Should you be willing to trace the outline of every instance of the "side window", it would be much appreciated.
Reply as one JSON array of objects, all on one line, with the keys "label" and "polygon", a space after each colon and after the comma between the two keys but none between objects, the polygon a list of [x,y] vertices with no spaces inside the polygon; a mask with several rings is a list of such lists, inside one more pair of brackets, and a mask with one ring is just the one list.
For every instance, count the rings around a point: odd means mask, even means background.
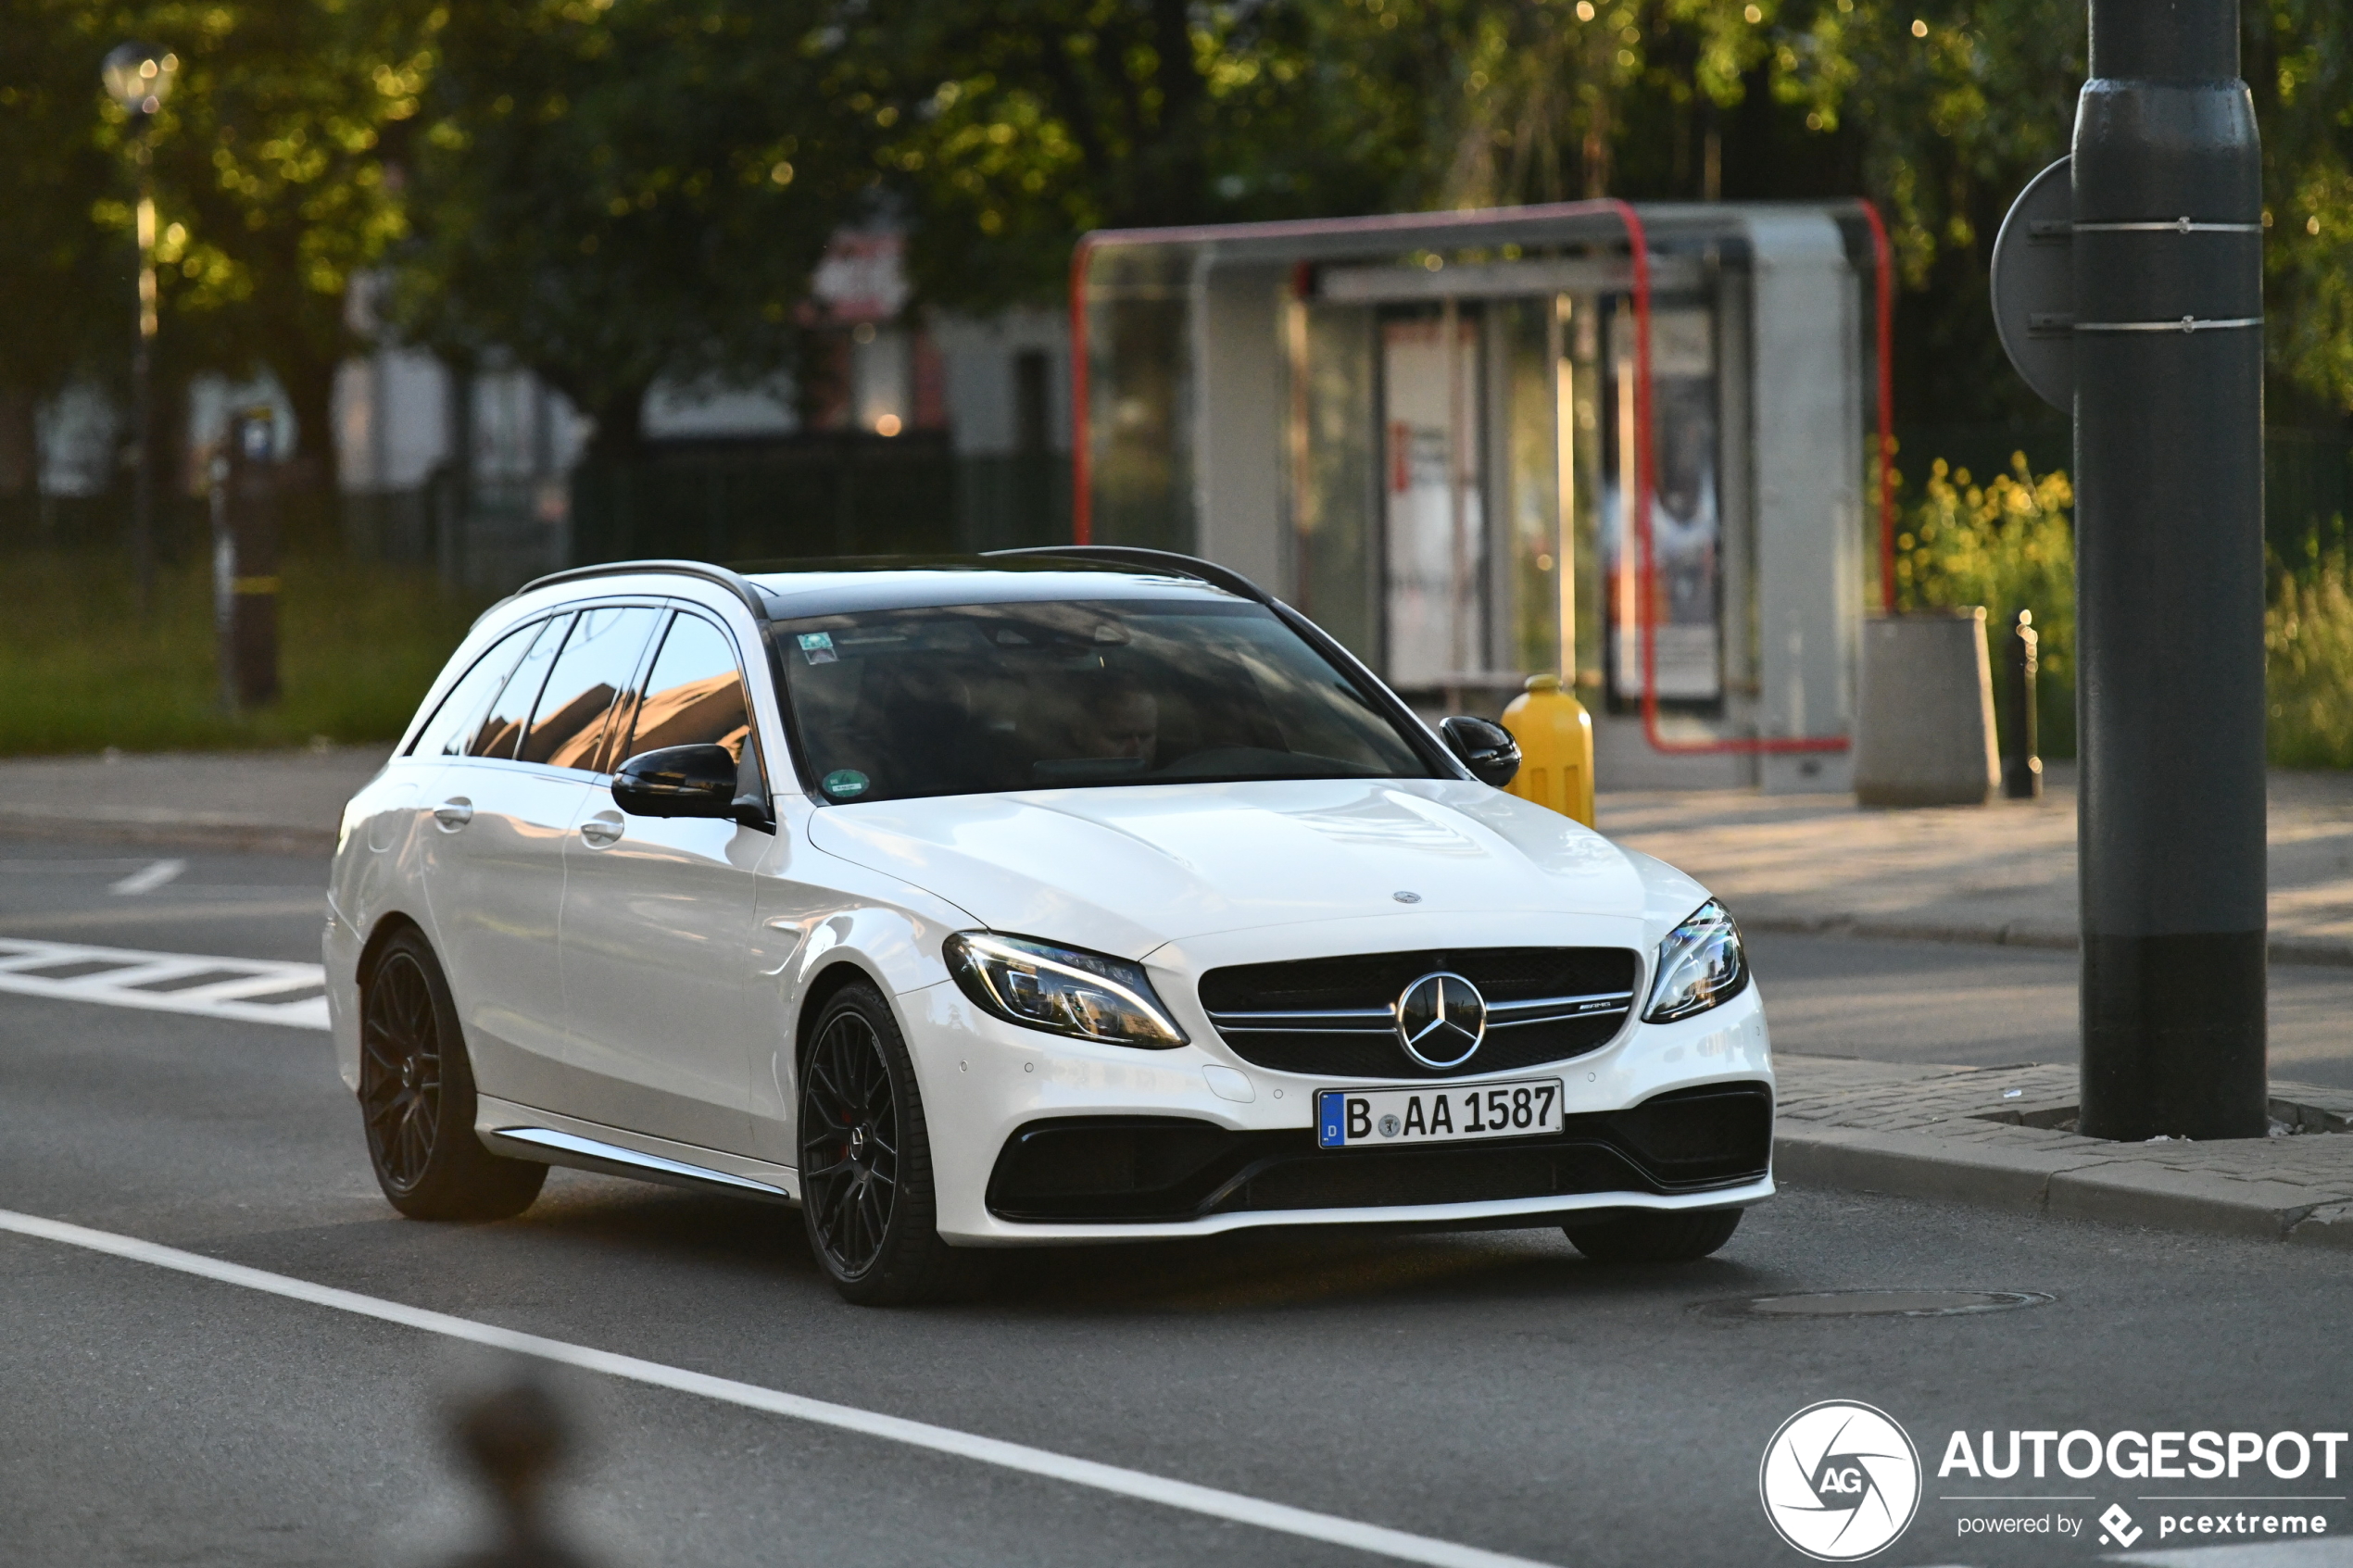
[{"label": "side window", "polygon": [[639,659],[663,612],[645,606],[582,610],[552,668],[519,750],[519,760],[595,771],[599,770],[608,716],[639,668]]},{"label": "side window", "polygon": [[731,642],[715,625],[700,617],[682,612],[675,617],[649,671],[627,755],[686,744],[722,744],[744,762],[749,734],[749,712],[746,691]]},{"label": "side window", "polygon": [[560,614],[545,622],[546,630],[535,641],[464,744],[464,755],[477,758],[513,759],[517,743],[573,618],[570,614]]},{"label": "side window", "polygon": [[409,749],[409,755],[422,757],[462,755],[484,713],[527,647],[547,624],[539,621],[510,632],[484,653],[448,692]]}]

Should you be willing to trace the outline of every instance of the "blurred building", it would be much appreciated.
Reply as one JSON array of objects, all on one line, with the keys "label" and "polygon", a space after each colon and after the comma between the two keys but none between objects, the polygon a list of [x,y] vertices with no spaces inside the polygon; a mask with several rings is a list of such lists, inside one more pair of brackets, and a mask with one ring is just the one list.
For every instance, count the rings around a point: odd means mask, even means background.
[{"label": "blurred building", "polygon": [[[573,561],[647,554],[749,559],[1045,542],[1068,536],[1068,326],[1062,311],[1028,308],[981,320],[910,309],[901,233],[885,229],[839,234],[815,276],[805,363],[758,385],[660,383],[646,400],[644,455],[620,466],[586,460],[593,425],[561,395],[519,367],[490,365],[464,373],[418,350],[389,344],[346,365],[337,386],[335,420],[346,527],[356,545],[388,558],[432,561],[451,580],[497,588]],[[375,336],[372,286],[362,284],[349,297],[353,330]]]}]

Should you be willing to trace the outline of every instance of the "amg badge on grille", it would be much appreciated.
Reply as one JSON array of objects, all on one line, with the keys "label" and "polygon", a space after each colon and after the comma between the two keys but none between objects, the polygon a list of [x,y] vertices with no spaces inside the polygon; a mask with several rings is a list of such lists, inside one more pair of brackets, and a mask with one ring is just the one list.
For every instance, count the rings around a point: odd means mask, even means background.
[{"label": "amg badge on grille", "polygon": [[1487,1004],[1473,983],[1458,974],[1443,972],[1425,975],[1409,985],[1394,1005],[1397,1035],[1404,1050],[1417,1061],[1434,1070],[1460,1065],[1478,1048],[1487,1027]]}]

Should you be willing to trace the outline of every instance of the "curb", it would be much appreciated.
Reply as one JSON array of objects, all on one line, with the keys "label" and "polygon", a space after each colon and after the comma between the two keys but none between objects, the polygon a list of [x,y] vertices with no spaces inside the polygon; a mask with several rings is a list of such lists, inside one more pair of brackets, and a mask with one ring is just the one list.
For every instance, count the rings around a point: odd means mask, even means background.
[{"label": "curb", "polygon": [[2353,1249],[2353,1201],[2315,1203],[2312,1189],[2292,1184],[2181,1172],[2104,1156],[1963,1143],[1925,1134],[1793,1123],[1784,1120],[1776,1130],[1774,1176],[1799,1185],[1964,1203],[2000,1210]]},{"label": "curb", "polygon": [[69,812],[0,807],[0,835],[49,840],[70,840],[292,854],[332,854],[339,838],[336,830],[296,827],[237,818],[162,810],[144,811],[103,810]]}]

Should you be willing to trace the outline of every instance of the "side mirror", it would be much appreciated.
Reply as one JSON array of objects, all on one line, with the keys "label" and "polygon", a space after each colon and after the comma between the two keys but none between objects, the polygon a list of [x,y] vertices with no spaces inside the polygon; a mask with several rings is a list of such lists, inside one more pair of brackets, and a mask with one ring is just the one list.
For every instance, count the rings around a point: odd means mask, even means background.
[{"label": "side mirror", "polygon": [[1440,732],[1448,747],[1479,781],[1499,789],[1510,784],[1521,765],[1521,752],[1510,733],[1493,722],[1468,715],[1445,718],[1440,724]]},{"label": "side mirror", "polygon": [[[759,826],[767,820],[763,803],[755,798],[738,799],[739,763],[725,747],[711,743],[666,747],[642,753],[624,761],[614,774],[610,788],[616,804],[626,813],[642,816],[730,819]],[[747,811],[757,814],[759,822],[747,821]]]}]

